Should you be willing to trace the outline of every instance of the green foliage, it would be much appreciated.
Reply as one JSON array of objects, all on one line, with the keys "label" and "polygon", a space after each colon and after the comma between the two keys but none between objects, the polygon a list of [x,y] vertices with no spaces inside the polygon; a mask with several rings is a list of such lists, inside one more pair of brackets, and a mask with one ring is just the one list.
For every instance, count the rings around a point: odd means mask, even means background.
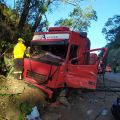
[{"label": "green foliage", "polygon": [[24,120],[25,117],[23,113],[20,113],[18,119],[19,120]]},{"label": "green foliage", "polygon": [[11,48],[11,47],[14,42],[13,38],[14,38],[15,35],[17,30],[16,30],[17,28],[18,18],[19,20],[18,16],[15,11],[14,11],[9,8],[4,4],[0,4],[0,62],[1,60],[0,65],[0,73],[2,70],[3,74],[6,70],[6,68],[4,62],[4,55],[6,51],[10,48]]},{"label": "green foliage", "polygon": [[[48,10],[48,6],[46,5],[49,0],[42,1],[40,0],[30,0],[30,5],[28,10],[29,12],[28,16],[26,16],[27,21],[22,21],[26,24],[27,22],[31,27],[31,28],[35,26],[35,28],[33,31],[34,32],[37,28],[41,28],[38,26],[41,26],[41,23],[46,19],[44,15],[45,15],[45,14]],[[25,4],[24,0],[17,0],[16,5],[16,10],[19,12],[20,16],[23,12],[24,8],[24,2]],[[36,21],[37,22],[37,26],[34,25],[36,25]],[[23,5],[20,4],[21,2],[22,4]],[[22,27],[24,27],[23,25]]]},{"label": "green foliage", "polygon": [[32,108],[28,103],[24,102],[25,103],[21,103],[20,108],[21,112],[19,116],[19,120],[24,120],[25,117],[28,113],[29,115],[32,110]]},{"label": "green foliage", "polygon": [[57,26],[65,26],[69,27],[73,30],[80,31],[87,31],[88,27],[90,27],[90,24],[91,20],[97,20],[96,12],[90,7],[86,7],[85,9],[81,9],[80,7],[78,7],[74,8],[74,9],[70,14],[68,19],[62,19],[58,20],[55,24]]},{"label": "green foliage", "polygon": [[119,55],[120,51],[120,15],[116,15],[114,16],[113,17],[108,19],[108,20],[105,24],[105,26],[102,31],[105,36],[105,37],[108,42],[106,46],[109,48],[107,56],[107,63],[110,63],[113,69],[117,62],[119,64],[118,69],[120,65],[120,53]]},{"label": "green foliage", "polygon": [[71,27],[73,24],[73,20],[71,19],[61,19],[57,21],[56,22],[55,24],[56,26],[60,24],[60,26],[62,26]]},{"label": "green foliage", "polygon": [[23,102],[20,104],[20,108],[21,112],[27,115],[28,113],[29,115],[32,110],[32,108],[27,102]]},{"label": "green foliage", "polygon": [[[16,43],[17,39],[17,37],[23,37],[26,41],[27,44],[30,43],[32,36],[33,35],[31,31],[31,26],[28,24],[26,24],[23,31],[19,32],[17,26],[18,28],[19,20],[19,16],[17,12],[18,11],[12,10],[13,9],[7,7],[5,3],[3,4],[4,3],[0,4],[0,74],[3,74],[10,70],[9,67],[5,66],[8,64],[6,64],[6,60],[4,58],[4,54],[10,49],[11,49],[12,46],[13,48],[13,44]],[[11,52],[12,54],[12,51]],[[8,58],[7,59],[8,61]]]},{"label": "green foliage", "polygon": [[[92,20],[96,20],[96,13],[92,8],[88,7],[84,9],[81,9],[80,7],[80,3],[83,1],[87,1],[85,0],[16,0],[16,4],[15,9],[8,8],[4,0],[0,0],[0,41],[0,55],[4,53],[11,45],[17,42],[17,38],[20,37],[21,37],[25,40],[27,45],[29,45],[34,32],[37,31],[44,31],[48,30],[49,22],[46,15],[50,10],[51,8],[53,11],[55,10],[61,5],[70,5],[74,6],[74,10],[70,13],[69,18],[59,20],[58,23],[59,24],[63,25],[61,26],[66,26],[70,27],[74,30],[84,31],[87,30],[87,27],[90,26],[90,21]],[[0,59],[0,68],[2,65],[4,68],[4,62],[1,62],[2,61],[4,60],[3,55]],[[57,4],[57,8],[56,6]]]},{"label": "green foliage", "polygon": [[6,40],[9,41],[12,39],[13,35],[13,30],[14,30],[16,26],[15,25],[17,24],[14,24],[14,16],[15,16],[13,12],[3,4],[0,4],[0,26],[1,30],[0,31],[0,39],[6,41]]},{"label": "green foliage", "polygon": [[21,120],[25,120],[24,119],[26,116],[27,115],[31,113],[32,109],[32,107],[26,102],[22,102],[19,107],[20,111],[19,118],[17,119]]},{"label": "green foliage", "polygon": [[105,27],[102,29],[102,33],[104,34],[107,41],[111,42],[115,40],[118,35],[119,37],[120,31],[120,15],[117,15],[113,16],[114,17],[107,19],[109,20],[105,23]]},{"label": "green foliage", "polygon": [[39,10],[41,13],[42,14],[44,14],[47,10],[48,8],[47,7],[43,5],[43,6],[40,7]]},{"label": "green foliage", "polygon": [[[31,26],[32,24],[32,31],[44,31],[44,30],[46,26],[46,30],[48,27],[48,22],[47,18],[45,14],[49,12],[49,11],[53,11],[59,7],[59,6],[64,4],[65,5],[70,5],[74,6],[74,10],[71,12],[69,16],[70,18],[65,19],[61,19],[56,22],[56,25],[67,26],[72,28],[73,30],[86,31],[88,26],[90,26],[90,22],[91,20],[95,20],[97,19],[96,12],[90,7],[86,7],[85,9],[81,9],[80,4],[83,1],[87,1],[85,0],[30,0],[30,3],[29,10],[26,11],[27,12],[29,11],[29,13],[27,17],[27,21],[23,21],[24,23],[28,22]],[[23,13],[25,4],[24,0],[17,0],[16,4],[16,8],[20,15]],[[22,5],[20,4],[21,2],[22,4]],[[42,29],[43,27],[44,29]]]},{"label": "green foliage", "polygon": [[119,15],[115,15],[115,16],[112,17],[114,18],[109,18],[107,22],[106,21],[105,26],[102,30],[103,35],[104,34],[106,39],[108,42],[107,46],[111,49],[112,49],[116,48],[114,49],[120,48],[120,16]]}]

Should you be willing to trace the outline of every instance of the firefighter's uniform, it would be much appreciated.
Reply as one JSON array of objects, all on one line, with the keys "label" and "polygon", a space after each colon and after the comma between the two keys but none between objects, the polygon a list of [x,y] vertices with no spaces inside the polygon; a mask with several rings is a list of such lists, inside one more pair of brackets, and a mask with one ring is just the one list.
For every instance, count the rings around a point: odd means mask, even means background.
[{"label": "firefighter's uniform", "polygon": [[17,79],[22,79],[22,74],[24,63],[24,61],[23,60],[26,49],[26,47],[23,43],[24,41],[21,37],[20,39],[19,37],[18,42],[15,46],[13,51],[14,59],[14,66],[15,68],[14,73],[14,77]]}]

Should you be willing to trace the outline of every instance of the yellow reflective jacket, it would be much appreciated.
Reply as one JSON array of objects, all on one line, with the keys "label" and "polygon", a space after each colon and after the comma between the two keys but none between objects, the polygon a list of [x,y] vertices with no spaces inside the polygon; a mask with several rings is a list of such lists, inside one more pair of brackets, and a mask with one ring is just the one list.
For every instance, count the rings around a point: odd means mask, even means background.
[{"label": "yellow reflective jacket", "polygon": [[17,43],[16,46],[15,46],[13,51],[14,59],[19,58],[23,58],[24,57],[25,49],[26,51],[26,46],[22,43]]}]

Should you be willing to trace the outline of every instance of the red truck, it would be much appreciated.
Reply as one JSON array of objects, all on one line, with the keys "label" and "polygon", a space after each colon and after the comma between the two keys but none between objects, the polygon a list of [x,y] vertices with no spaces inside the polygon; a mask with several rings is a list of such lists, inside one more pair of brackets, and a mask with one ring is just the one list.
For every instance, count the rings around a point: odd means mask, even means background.
[{"label": "red truck", "polygon": [[[98,61],[103,60],[107,50],[106,48],[102,48],[94,49],[90,50],[90,41],[85,34],[72,31],[69,28],[65,27],[52,27],[50,28],[49,28],[48,32],[37,32],[35,33],[31,42],[31,57],[29,58],[25,58],[24,61],[24,79],[28,82],[41,89],[46,93],[47,93],[49,98],[51,98],[55,89],[63,88],[65,87],[89,89],[96,89],[96,85],[99,69],[98,69],[100,62]],[[100,57],[96,56],[98,55],[92,52],[99,50],[103,51]]]}]

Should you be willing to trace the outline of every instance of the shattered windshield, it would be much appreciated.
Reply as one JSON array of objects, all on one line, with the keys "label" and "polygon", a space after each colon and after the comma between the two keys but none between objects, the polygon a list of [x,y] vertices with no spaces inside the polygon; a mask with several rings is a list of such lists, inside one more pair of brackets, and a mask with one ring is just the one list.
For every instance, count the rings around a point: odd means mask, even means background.
[{"label": "shattered windshield", "polygon": [[32,59],[44,62],[47,62],[49,64],[59,64],[59,63],[64,61],[66,57],[68,45],[40,45],[42,46],[38,45],[34,45],[32,46],[31,47],[31,57]]}]

